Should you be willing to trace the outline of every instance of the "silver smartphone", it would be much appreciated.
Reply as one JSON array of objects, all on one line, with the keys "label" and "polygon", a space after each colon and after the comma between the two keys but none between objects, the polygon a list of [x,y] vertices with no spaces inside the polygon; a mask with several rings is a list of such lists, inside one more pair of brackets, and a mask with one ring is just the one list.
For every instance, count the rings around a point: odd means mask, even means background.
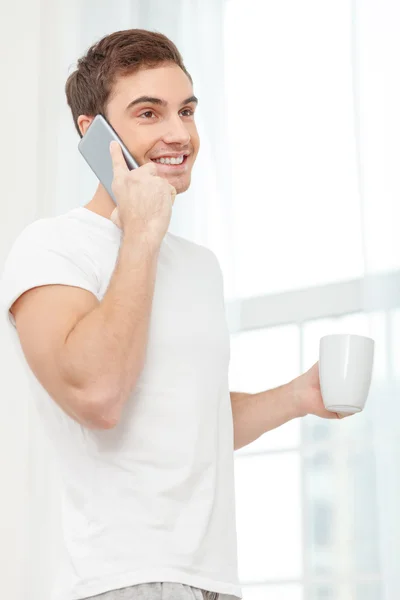
[{"label": "silver smartphone", "polygon": [[78,149],[90,167],[116,204],[116,200],[112,191],[113,169],[109,146],[112,140],[117,141],[120,145],[128,167],[130,170],[140,167],[113,128],[103,116],[98,114],[93,120],[78,145]]}]

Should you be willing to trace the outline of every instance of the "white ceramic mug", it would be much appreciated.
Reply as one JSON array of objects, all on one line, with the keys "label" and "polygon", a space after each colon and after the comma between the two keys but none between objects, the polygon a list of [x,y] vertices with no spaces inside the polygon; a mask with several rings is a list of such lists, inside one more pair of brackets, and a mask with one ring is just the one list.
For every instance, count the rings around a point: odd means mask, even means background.
[{"label": "white ceramic mug", "polygon": [[368,395],[372,376],[375,341],[371,338],[352,334],[333,334],[325,336],[320,339],[319,359],[319,373],[321,392],[325,408],[330,411],[351,414],[359,412],[364,408]]}]

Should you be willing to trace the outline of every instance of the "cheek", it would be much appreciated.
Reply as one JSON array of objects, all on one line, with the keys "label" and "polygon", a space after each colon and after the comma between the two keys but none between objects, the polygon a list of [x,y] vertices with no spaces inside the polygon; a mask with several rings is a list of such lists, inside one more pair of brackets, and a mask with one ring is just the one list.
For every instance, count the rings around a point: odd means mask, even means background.
[{"label": "cheek", "polygon": [[139,161],[147,160],[148,155],[157,144],[158,138],[154,139],[154,138],[147,135],[143,135],[139,130],[136,135],[131,135],[131,143],[130,147],[132,148],[133,152],[136,152],[137,157]]},{"label": "cheek", "polygon": [[198,132],[196,127],[194,124],[192,131],[190,132],[191,138],[191,142],[195,151],[195,153],[196,155],[198,151],[200,146],[200,141]]},{"label": "cheek", "polygon": [[143,124],[132,119],[125,127],[128,132],[126,144],[135,158],[141,163],[156,144],[159,138],[154,130],[150,131],[151,128],[147,128],[141,125]]}]

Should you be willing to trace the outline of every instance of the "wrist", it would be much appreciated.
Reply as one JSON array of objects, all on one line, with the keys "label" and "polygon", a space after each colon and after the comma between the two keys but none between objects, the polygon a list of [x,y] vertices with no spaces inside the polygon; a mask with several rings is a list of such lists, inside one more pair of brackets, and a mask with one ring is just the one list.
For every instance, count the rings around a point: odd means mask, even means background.
[{"label": "wrist", "polygon": [[146,231],[142,230],[140,231],[132,229],[130,230],[125,230],[123,233],[123,240],[124,244],[130,247],[135,247],[148,254],[149,255],[157,255],[161,247],[162,240],[157,239]]},{"label": "wrist", "polygon": [[293,418],[298,418],[306,416],[308,414],[304,406],[303,398],[302,389],[299,378],[295,378],[287,384],[287,391],[288,401],[290,405],[290,410],[293,415]]}]

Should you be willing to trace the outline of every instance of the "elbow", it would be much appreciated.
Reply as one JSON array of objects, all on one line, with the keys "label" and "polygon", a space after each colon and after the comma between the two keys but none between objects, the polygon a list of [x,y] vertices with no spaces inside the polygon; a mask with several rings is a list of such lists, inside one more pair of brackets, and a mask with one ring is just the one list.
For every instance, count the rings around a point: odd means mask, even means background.
[{"label": "elbow", "polygon": [[76,403],[77,408],[76,413],[77,419],[82,426],[95,430],[106,430],[115,428],[120,419],[120,409],[121,403],[118,397],[112,396],[103,397],[98,394],[92,394],[81,392]]},{"label": "elbow", "polygon": [[92,416],[88,422],[88,427],[92,429],[101,430],[107,430],[115,428],[119,421],[119,418],[115,418],[107,415],[101,414],[97,414]]}]

